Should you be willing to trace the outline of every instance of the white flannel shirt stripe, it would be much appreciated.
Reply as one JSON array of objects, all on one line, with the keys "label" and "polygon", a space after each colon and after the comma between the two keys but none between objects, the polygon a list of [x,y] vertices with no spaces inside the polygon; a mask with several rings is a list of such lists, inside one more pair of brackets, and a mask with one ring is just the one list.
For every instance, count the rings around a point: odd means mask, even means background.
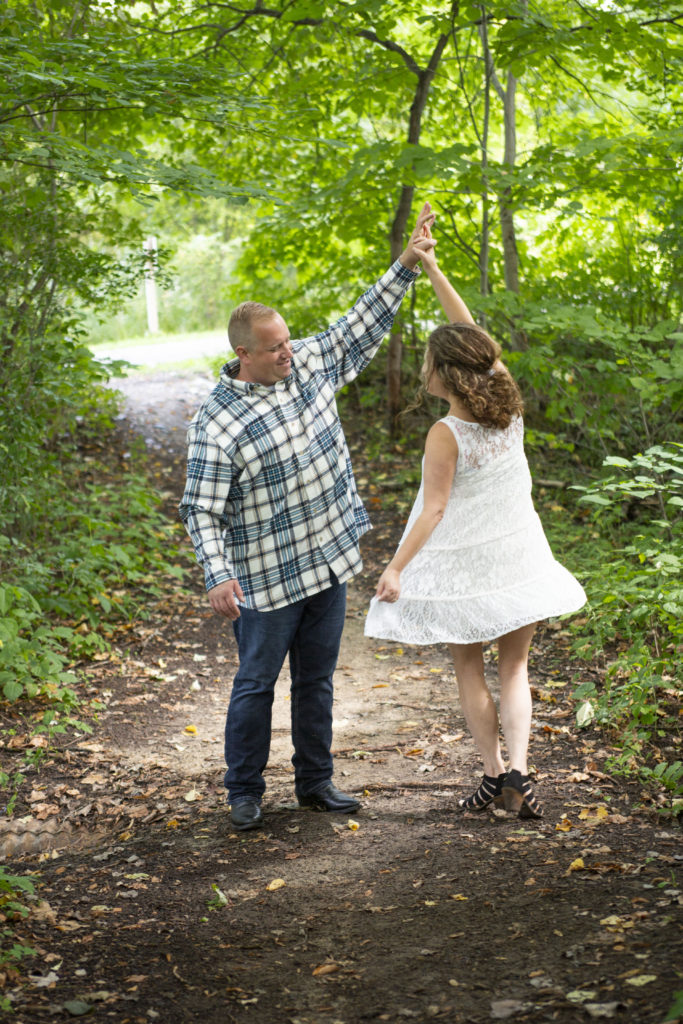
[{"label": "white flannel shirt stripe", "polygon": [[283,607],[329,587],[332,573],[342,583],[363,569],[357,541],[371,527],[368,515],[358,496],[343,431],[337,413],[335,392],[352,380],[370,361],[393,321],[402,298],[417,274],[397,262],[357,301],[349,313],[318,335],[293,342],[292,370],[286,379],[269,386],[235,380],[240,361],[232,360],[223,367],[218,385],[196,413],[188,429],[188,473],[180,513],[204,570],[207,590],[235,577],[243,589],[245,606],[265,611]]}]

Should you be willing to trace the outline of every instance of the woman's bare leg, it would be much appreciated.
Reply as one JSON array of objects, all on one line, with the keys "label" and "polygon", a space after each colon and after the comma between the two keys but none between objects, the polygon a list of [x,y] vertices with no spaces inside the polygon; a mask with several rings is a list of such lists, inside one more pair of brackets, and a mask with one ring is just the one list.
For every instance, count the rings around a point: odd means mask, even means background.
[{"label": "woman's bare leg", "polygon": [[500,706],[500,719],[508,754],[510,770],[517,769],[523,776],[527,775],[527,756],[532,714],[532,703],[528,679],[528,654],[536,624],[531,624],[500,637],[498,641],[498,670],[501,689]]},{"label": "woman's bare leg", "polygon": [[481,643],[465,645],[448,644],[454,664],[462,710],[476,746],[482,758],[485,774],[494,778],[505,771],[500,748],[498,716],[495,705],[485,680],[482,647]]}]

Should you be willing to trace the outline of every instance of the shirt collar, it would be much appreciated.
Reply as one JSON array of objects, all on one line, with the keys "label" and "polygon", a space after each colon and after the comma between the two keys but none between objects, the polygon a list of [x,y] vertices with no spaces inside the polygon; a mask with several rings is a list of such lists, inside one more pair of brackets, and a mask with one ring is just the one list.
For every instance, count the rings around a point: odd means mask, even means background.
[{"label": "shirt collar", "polygon": [[239,372],[240,364],[236,357],[223,365],[220,375],[221,382],[236,392],[243,394],[258,394],[265,396],[278,391],[289,390],[294,378],[294,370],[291,371],[287,378],[279,381],[272,385],[267,385],[239,380],[236,376]]}]

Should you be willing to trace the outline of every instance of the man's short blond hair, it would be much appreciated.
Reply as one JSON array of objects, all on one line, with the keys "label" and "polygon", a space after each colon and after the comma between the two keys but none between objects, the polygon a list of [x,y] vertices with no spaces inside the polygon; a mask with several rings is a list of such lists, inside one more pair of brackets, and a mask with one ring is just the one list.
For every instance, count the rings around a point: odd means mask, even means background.
[{"label": "man's short blond hair", "polygon": [[238,345],[250,350],[253,346],[254,341],[252,333],[252,326],[255,321],[270,320],[280,315],[275,310],[261,303],[252,301],[245,301],[236,307],[231,314],[228,326],[228,336],[232,350],[236,352]]}]

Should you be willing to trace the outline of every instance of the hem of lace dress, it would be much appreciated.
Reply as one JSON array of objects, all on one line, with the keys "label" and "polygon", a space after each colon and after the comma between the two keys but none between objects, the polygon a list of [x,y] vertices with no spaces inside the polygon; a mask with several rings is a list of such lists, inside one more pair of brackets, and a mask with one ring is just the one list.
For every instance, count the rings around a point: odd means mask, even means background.
[{"label": "hem of lace dress", "polygon": [[[401,619],[393,623],[382,622],[385,609],[379,609],[377,605],[371,606],[365,626],[365,635],[372,638],[394,641],[419,646],[425,646],[443,643],[465,644],[481,642],[491,642],[511,632],[533,623],[574,613],[581,609],[586,603],[585,593],[572,600],[566,600],[553,607],[538,608],[486,626],[458,630],[444,623],[431,623],[429,627],[421,622],[421,635],[417,636],[417,631],[410,629],[411,623],[406,623],[404,617],[409,605],[421,606],[424,602],[406,600],[400,613]],[[398,609],[398,605],[388,605],[386,609]]]}]

